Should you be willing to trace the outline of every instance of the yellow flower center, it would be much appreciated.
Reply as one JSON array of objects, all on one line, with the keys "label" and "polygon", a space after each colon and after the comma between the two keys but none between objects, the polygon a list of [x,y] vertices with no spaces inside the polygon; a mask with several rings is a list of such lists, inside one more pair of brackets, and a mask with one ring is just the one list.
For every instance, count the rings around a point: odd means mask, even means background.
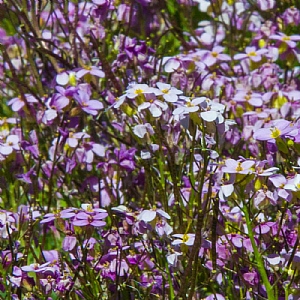
[{"label": "yellow flower center", "polygon": [[213,57],[217,57],[218,55],[218,53],[213,51],[211,54]]},{"label": "yellow flower center", "polygon": [[186,234],[184,234],[182,240],[185,244],[189,239],[189,236]]},{"label": "yellow flower center", "polygon": [[143,93],[145,91],[142,89],[136,89],[134,93],[138,95]]},{"label": "yellow flower center", "polygon": [[169,90],[170,89],[164,89],[161,91],[165,94],[168,94]]},{"label": "yellow flower center", "polygon": [[255,51],[252,51],[247,54],[249,56],[256,56],[257,55]]},{"label": "yellow flower center", "polygon": [[280,136],[281,132],[278,128],[275,127],[271,129],[271,136],[270,134],[271,138],[277,139],[275,138],[278,138]]},{"label": "yellow flower center", "polygon": [[241,163],[239,161],[238,164],[235,170],[238,172],[245,170],[241,167]]},{"label": "yellow flower center", "polygon": [[288,36],[285,36],[281,38],[283,39],[281,40],[285,41],[289,41],[292,39]]}]

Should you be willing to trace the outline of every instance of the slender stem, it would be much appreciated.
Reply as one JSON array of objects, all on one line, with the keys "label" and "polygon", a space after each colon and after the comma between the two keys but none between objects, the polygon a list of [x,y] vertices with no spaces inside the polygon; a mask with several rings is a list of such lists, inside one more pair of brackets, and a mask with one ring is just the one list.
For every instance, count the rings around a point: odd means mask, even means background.
[{"label": "slender stem", "polygon": [[269,300],[274,300],[276,299],[273,287],[270,283],[264,264],[264,262],[262,256],[259,251],[254,238],[253,230],[250,218],[249,213],[246,206],[244,205],[242,209],[244,213],[246,220],[247,230],[248,228],[248,233],[254,252],[254,254],[257,265],[258,270],[263,282],[264,286],[265,286],[268,297]]}]

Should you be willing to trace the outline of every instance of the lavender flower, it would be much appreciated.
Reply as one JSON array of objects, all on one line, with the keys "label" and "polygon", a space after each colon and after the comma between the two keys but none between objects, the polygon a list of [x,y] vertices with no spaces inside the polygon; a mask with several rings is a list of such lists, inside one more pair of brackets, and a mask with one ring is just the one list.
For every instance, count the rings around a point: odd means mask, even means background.
[{"label": "lavender flower", "polygon": [[78,92],[74,94],[74,98],[77,102],[82,110],[89,114],[90,114],[94,116],[98,114],[99,112],[99,110],[103,109],[104,106],[103,105],[100,101],[94,100],[90,100],[90,99],[89,95],[85,92],[81,90],[78,91]]}]

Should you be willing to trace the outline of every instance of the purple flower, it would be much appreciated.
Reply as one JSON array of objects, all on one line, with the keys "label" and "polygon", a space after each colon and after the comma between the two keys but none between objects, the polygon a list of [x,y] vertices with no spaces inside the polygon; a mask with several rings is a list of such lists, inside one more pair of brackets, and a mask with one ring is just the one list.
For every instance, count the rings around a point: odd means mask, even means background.
[{"label": "purple flower", "polygon": [[239,60],[243,59],[248,58],[254,62],[257,62],[261,60],[263,55],[269,52],[268,51],[267,49],[262,49],[256,50],[256,48],[254,47],[246,47],[245,52],[247,53],[243,54],[236,54],[234,57],[235,60]]},{"label": "purple flower", "polygon": [[282,16],[285,24],[287,25],[290,24],[295,24],[293,25],[298,26],[300,23],[300,10],[295,7],[290,7],[286,9]]},{"label": "purple flower", "polygon": [[274,121],[267,124],[270,127],[265,128],[261,128],[255,131],[253,137],[254,139],[264,141],[273,141],[274,143],[275,139],[276,139],[289,133],[294,129],[291,125],[291,122],[281,119],[279,119]]},{"label": "purple flower", "polygon": [[44,271],[46,268],[51,262],[47,262],[41,265],[37,263],[35,263],[25,266],[21,267],[21,270],[25,272],[33,272],[38,273]]},{"label": "purple flower", "polygon": [[225,297],[223,295],[216,293],[217,294],[212,294],[205,298],[205,300],[225,300]]},{"label": "purple flower", "polygon": [[164,236],[164,235],[168,236],[173,232],[173,228],[167,223],[165,219],[161,219],[157,221],[155,226],[155,230],[159,236]]},{"label": "purple flower", "polygon": [[125,259],[121,259],[121,262],[119,259],[115,258],[114,258],[110,264],[110,271],[113,273],[117,274],[117,275],[122,277],[126,275],[129,271],[129,267]]},{"label": "purple flower", "polygon": [[102,219],[106,218],[108,214],[106,213],[96,213],[93,215],[89,214],[85,212],[79,212],[76,216],[75,220],[72,222],[74,226],[88,226],[88,225],[96,227],[102,227],[106,225],[106,222],[102,221]]},{"label": "purple flower", "polygon": [[95,66],[87,66],[77,71],[76,74],[77,78],[81,78],[85,75],[88,74],[96,76],[102,78],[106,77],[105,76],[104,72],[97,67]]},{"label": "purple flower", "polygon": [[249,284],[253,286],[257,285],[259,283],[259,279],[258,274],[256,271],[251,271],[253,272],[248,272],[243,274],[243,277],[245,281]]},{"label": "purple flower", "polygon": [[44,217],[44,219],[40,221],[41,224],[48,223],[55,220],[56,219],[62,218],[66,218],[67,219],[75,216],[74,210],[73,208],[69,208],[57,213],[47,213]]},{"label": "purple flower", "polygon": [[224,47],[218,46],[215,47],[211,50],[213,51],[204,50],[204,54],[201,61],[207,65],[207,66],[211,66],[215,64],[219,61],[230,61],[231,59],[229,55],[221,53],[224,51]]},{"label": "purple flower", "polygon": [[94,100],[90,100],[88,93],[82,90],[80,90],[72,96],[74,97],[74,98],[77,102],[82,110],[89,114],[94,115],[94,116],[97,115],[99,110],[103,109],[103,105],[100,101]]},{"label": "purple flower", "polygon": [[236,102],[247,102],[252,105],[256,107],[259,107],[263,105],[262,97],[259,93],[255,93],[243,91],[238,91],[237,93],[232,100]]},{"label": "purple flower", "polygon": [[296,35],[288,36],[283,33],[279,32],[278,34],[274,34],[269,37],[271,39],[273,39],[281,42],[287,44],[290,48],[294,48],[296,47],[296,43],[294,42],[300,41],[300,35]]},{"label": "purple flower", "polygon": [[69,106],[69,98],[59,93],[55,93],[52,97],[47,100],[46,105],[48,109],[45,112],[42,119],[43,123],[48,124],[46,123],[50,122],[56,118],[58,114],[57,113],[62,111],[68,104]]},{"label": "purple flower", "polygon": [[274,8],[276,1],[274,0],[258,0],[257,3],[258,7],[263,11],[269,10]]},{"label": "purple flower", "polygon": [[75,248],[77,241],[76,237],[74,236],[66,236],[63,241],[62,244],[62,249],[65,251],[71,251]]},{"label": "purple flower", "polygon": [[255,163],[254,161],[250,160],[246,160],[242,162],[234,160],[235,159],[228,159],[225,161],[225,165],[222,169],[223,172],[226,173],[237,174],[235,173],[242,174],[251,174],[253,170],[252,169],[252,168]]},{"label": "purple flower", "polygon": [[[22,99],[21,97],[17,97],[12,99],[8,102],[8,105],[11,105],[14,112],[18,112],[19,111],[24,107],[25,103]],[[24,95],[27,103],[37,103],[38,101],[35,97],[29,94],[26,94]]]}]

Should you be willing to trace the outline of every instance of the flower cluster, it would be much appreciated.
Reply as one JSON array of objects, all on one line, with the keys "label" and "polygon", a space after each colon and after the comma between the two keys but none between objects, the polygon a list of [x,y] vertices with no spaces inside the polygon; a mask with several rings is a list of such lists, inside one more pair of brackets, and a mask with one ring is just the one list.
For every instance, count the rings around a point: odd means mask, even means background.
[{"label": "flower cluster", "polygon": [[299,279],[299,248],[298,225],[300,218],[300,82],[299,77],[300,47],[300,11],[295,1],[217,1],[195,0],[148,1],[144,0],[124,1],[94,0],[65,1],[55,0],[48,3],[33,0],[17,3],[11,0],[0,1],[0,136],[0,298],[7,299],[232,299],[298,299],[300,294]]}]

